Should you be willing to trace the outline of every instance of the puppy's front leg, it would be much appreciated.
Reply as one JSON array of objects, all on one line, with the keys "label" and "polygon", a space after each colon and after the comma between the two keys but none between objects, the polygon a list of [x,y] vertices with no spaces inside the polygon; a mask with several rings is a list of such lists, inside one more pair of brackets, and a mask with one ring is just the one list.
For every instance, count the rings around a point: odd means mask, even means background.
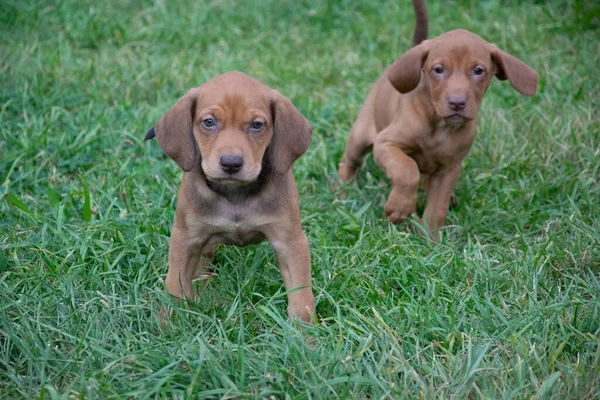
[{"label": "puppy's front leg", "polygon": [[307,323],[311,323],[311,319],[314,313],[315,302],[311,284],[311,264],[309,246],[307,238],[302,230],[298,229],[292,233],[284,232],[284,229],[278,230],[267,236],[269,241],[275,250],[285,287],[288,292],[294,290],[288,294],[288,314],[290,318],[296,317]]},{"label": "puppy's front leg", "polygon": [[434,239],[439,240],[439,229],[444,226],[454,188],[460,176],[462,170],[462,166],[460,163],[449,170],[430,175],[427,190],[427,204],[423,215],[423,219],[429,229],[430,234]]},{"label": "puppy's front leg", "polygon": [[374,146],[374,155],[375,161],[379,167],[383,169],[386,174],[392,182],[392,189],[384,208],[387,220],[395,224],[398,224],[410,216],[416,209],[417,200],[420,175],[419,168],[414,160],[404,153],[404,151],[394,144],[380,139],[385,137],[385,129],[380,135]]},{"label": "puppy's front leg", "polygon": [[194,278],[202,276],[207,270],[212,258],[212,248],[205,252],[202,246],[195,245],[191,244],[186,229],[179,227],[176,222],[172,229],[169,250],[169,268],[165,282],[168,289],[171,294],[177,297],[193,301],[195,297],[195,292],[193,289],[192,282]]}]

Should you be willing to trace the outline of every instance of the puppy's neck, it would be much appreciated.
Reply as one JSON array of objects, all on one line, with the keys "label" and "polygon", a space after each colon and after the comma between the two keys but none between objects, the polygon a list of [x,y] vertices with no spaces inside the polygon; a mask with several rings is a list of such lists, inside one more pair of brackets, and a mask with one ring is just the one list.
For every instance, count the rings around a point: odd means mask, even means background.
[{"label": "puppy's neck", "polygon": [[211,181],[207,179],[206,175],[200,166],[200,172],[208,188],[216,194],[224,198],[229,202],[233,204],[246,200],[252,197],[256,196],[264,191],[272,180],[272,176],[274,172],[271,165],[268,161],[263,160],[261,171],[257,178],[250,183],[238,186],[233,186]]}]

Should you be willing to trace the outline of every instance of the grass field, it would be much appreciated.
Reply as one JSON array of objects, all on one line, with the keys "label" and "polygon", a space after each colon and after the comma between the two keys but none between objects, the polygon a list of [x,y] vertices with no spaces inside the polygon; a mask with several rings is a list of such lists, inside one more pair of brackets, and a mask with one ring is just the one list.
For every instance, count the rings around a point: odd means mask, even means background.
[{"label": "grass field", "polygon": [[[435,244],[411,233],[412,227],[388,225],[382,215],[389,184],[370,156],[345,201],[330,191],[346,137],[372,82],[410,45],[414,18],[411,1],[177,1],[37,1],[0,0],[0,391],[2,398],[380,398],[516,398],[593,399],[600,393],[600,77],[600,10],[590,1],[429,1],[431,37],[458,27],[471,30],[532,65],[540,74],[539,93],[531,99],[520,95],[506,82],[494,81],[482,105],[478,135],[456,189],[461,204],[450,212],[442,243]],[[273,251],[268,244],[244,248],[224,247],[217,252],[217,274],[207,285],[197,305],[177,307],[177,321],[163,330],[156,314],[160,306],[173,301],[163,294],[169,236],[181,172],[154,142],[143,143],[144,132],[187,90],[227,70],[244,71],[286,94],[315,126],[311,147],[295,165],[304,228],[311,245],[318,324],[301,332],[286,319],[286,297]]]}]

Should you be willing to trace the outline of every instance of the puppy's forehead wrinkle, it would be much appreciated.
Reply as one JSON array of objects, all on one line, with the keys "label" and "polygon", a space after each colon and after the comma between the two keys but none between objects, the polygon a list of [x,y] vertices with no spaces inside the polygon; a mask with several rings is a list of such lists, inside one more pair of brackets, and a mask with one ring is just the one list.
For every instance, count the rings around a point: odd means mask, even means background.
[{"label": "puppy's forehead wrinkle", "polygon": [[469,56],[474,57],[484,57],[490,54],[492,45],[477,35],[465,30],[455,30],[441,35],[436,38],[431,40],[429,44],[429,58],[439,56],[446,56],[458,59],[462,59]]},{"label": "puppy's forehead wrinkle", "polygon": [[254,99],[245,94],[237,92],[237,93],[220,94],[222,96],[215,96],[208,98],[203,105],[202,114],[214,114],[225,122],[248,123],[252,119],[258,117],[266,118],[269,112],[267,100],[262,96],[257,96],[255,92]]},{"label": "puppy's forehead wrinkle", "polygon": [[437,64],[446,64],[450,62],[463,64],[467,63],[492,61],[489,48],[482,46],[472,46],[462,43],[453,43],[446,46],[441,46],[431,49],[428,59],[430,63]]},{"label": "puppy's forehead wrinkle", "polygon": [[245,119],[245,115],[248,109],[248,102],[246,97],[241,94],[236,93],[234,94],[226,94],[221,102],[221,106],[224,111],[226,115],[226,119],[230,121],[240,121]]}]

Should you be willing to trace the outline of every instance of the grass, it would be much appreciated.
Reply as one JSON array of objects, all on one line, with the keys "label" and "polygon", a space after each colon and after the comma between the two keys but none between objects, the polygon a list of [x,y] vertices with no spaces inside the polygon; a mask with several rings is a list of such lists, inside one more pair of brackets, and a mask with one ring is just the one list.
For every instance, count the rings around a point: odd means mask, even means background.
[{"label": "grass", "polygon": [[[370,156],[345,201],[330,191],[347,134],[371,85],[385,67],[410,46],[414,15],[410,1],[179,1],[1,1],[0,25],[0,392],[3,398],[422,398],[593,399],[600,393],[600,152],[599,9],[591,1],[429,1],[431,37],[458,27],[469,29],[527,62],[540,73],[540,91],[533,99],[520,96],[506,83],[494,81],[483,102],[477,139],[456,190],[461,202],[450,214],[442,243],[429,243],[403,226],[390,226],[382,217],[389,184]],[[181,172],[155,142],[143,143],[144,133],[186,90],[232,68],[246,72],[289,96],[314,125],[315,133],[310,149],[295,165],[304,226],[311,245],[318,324],[301,332],[286,321],[286,298],[273,252],[267,244],[246,248],[222,247],[217,253],[217,274],[207,285],[198,304],[178,307],[177,321],[163,330],[156,315],[160,305],[173,302],[163,294],[169,236]]]}]

